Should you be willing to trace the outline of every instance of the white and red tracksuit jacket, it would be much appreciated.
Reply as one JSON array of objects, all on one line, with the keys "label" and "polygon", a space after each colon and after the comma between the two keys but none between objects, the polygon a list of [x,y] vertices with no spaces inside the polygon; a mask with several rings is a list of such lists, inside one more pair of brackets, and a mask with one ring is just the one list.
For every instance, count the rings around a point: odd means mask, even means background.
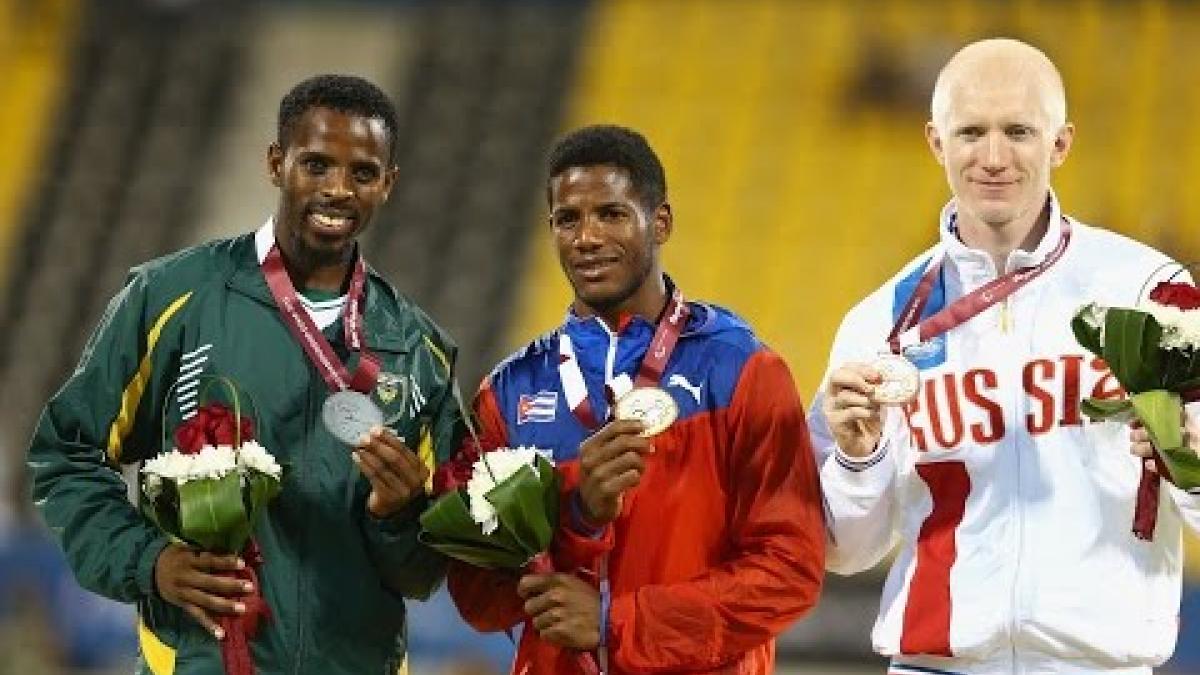
[{"label": "white and red tracksuit jacket", "polygon": [[[1119,423],[1093,423],[1079,412],[1080,397],[1116,394],[1121,388],[1102,362],[1078,345],[1069,326],[1074,312],[1086,302],[1133,307],[1148,279],[1169,276],[1167,256],[1125,237],[1072,221],[1072,237],[1063,258],[1008,299],[926,345],[919,360],[923,386],[916,402],[886,411],[884,435],[875,454],[858,462],[841,454],[831,437],[818,395],[809,417],[831,521],[827,569],[847,575],[876,565],[898,542],[899,550],[886,581],[873,634],[874,649],[892,658],[892,673],[1146,672],[1172,655],[1176,638],[1181,587],[1183,523],[1200,524],[1200,499],[1163,483],[1154,541],[1140,541],[1130,532],[1141,465],[1130,453],[1129,429]],[[867,362],[881,349],[900,309],[911,294],[936,246],[852,309],[838,329],[829,369],[854,361]],[[940,230],[946,261],[925,315],[996,277],[990,255],[965,247],[953,230],[953,202],[943,212]],[[1062,216],[1052,194],[1049,232],[1034,252],[1017,250],[1008,258],[1008,270],[1037,264],[1060,240]]]}]

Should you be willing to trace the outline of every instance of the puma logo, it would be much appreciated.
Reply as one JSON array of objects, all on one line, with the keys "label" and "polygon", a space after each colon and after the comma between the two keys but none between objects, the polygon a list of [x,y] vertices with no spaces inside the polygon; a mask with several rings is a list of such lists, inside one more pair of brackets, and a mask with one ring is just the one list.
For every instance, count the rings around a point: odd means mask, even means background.
[{"label": "puma logo", "polygon": [[683,375],[677,374],[672,374],[668,379],[667,386],[677,386],[684,389],[693,396],[698,405],[701,400],[701,390],[703,386],[703,381],[698,385],[692,385]]}]

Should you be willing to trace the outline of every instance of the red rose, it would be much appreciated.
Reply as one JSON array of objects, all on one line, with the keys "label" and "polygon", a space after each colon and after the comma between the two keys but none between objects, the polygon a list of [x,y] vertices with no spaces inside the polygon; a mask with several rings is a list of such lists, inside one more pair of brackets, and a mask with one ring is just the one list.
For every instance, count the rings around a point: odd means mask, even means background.
[{"label": "red rose", "polygon": [[183,424],[176,428],[174,436],[175,444],[176,448],[182,453],[188,455],[197,454],[206,443],[204,431],[200,425],[190,423],[196,419],[194,416],[188,423]]},{"label": "red rose", "polygon": [[455,457],[441,465],[434,473],[433,482],[434,493],[439,495],[454,490],[465,487],[472,476],[474,463],[478,458],[478,454],[474,450],[466,449],[458,453]]},{"label": "red rose", "polygon": [[1151,292],[1149,296],[1150,300],[1162,305],[1174,307],[1186,311],[1200,308],[1200,289],[1187,283],[1160,282]]},{"label": "red rose", "polygon": [[240,416],[240,438],[236,437],[234,416],[232,411],[224,405],[215,403],[201,406],[193,417],[176,429],[175,434],[176,447],[184,454],[195,454],[205,445],[235,445],[235,441],[244,442],[253,439],[254,430],[252,421],[246,416]]}]

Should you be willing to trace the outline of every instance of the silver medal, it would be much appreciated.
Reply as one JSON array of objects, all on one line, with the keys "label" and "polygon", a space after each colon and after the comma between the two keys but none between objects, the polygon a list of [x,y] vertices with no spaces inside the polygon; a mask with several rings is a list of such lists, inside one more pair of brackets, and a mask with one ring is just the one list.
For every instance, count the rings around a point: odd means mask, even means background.
[{"label": "silver medal", "polygon": [[345,390],[336,393],[327,398],[323,406],[322,419],[329,432],[336,438],[346,444],[353,446],[373,427],[383,424],[383,412],[368,396],[354,390]]},{"label": "silver medal", "polygon": [[874,400],[885,405],[901,405],[915,399],[920,387],[920,373],[916,366],[906,357],[889,352],[881,354],[869,365],[881,374],[881,381],[875,388],[873,395]]}]

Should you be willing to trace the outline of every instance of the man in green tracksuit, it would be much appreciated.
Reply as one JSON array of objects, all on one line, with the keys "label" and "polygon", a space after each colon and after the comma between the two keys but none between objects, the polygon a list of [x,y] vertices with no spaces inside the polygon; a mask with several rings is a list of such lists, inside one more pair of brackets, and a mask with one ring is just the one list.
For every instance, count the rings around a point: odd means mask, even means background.
[{"label": "man in green tracksuit", "polygon": [[[273,614],[250,643],[258,673],[379,673],[399,670],[404,660],[404,597],[427,597],[443,577],[443,558],[417,542],[418,515],[427,503],[425,487],[432,468],[456,450],[466,430],[453,377],[455,346],[428,317],[364,265],[354,242],[394,182],[395,110],[382,91],[358,77],[320,76],[298,84],[281,102],[278,139],[268,151],[269,178],[281,190],[277,212],[255,233],[203,245],[139,266],[110,305],[74,373],[41,416],[28,456],[35,503],[60,541],[82,586],[139,608],[140,672],[189,674],[221,672],[219,617],[246,612],[246,599],[260,590]],[[283,465],[282,489],[254,530],[263,559],[257,590],[225,574],[246,564],[240,557],[204,554],[170,541],[129,503],[120,468],[166,450],[162,436],[195,412],[211,376],[227,377],[256,403],[259,423],[254,437]],[[377,425],[351,445],[336,439],[321,420],[324,400],[341,389],[359,389],[381,409],[389,430]]]}]

